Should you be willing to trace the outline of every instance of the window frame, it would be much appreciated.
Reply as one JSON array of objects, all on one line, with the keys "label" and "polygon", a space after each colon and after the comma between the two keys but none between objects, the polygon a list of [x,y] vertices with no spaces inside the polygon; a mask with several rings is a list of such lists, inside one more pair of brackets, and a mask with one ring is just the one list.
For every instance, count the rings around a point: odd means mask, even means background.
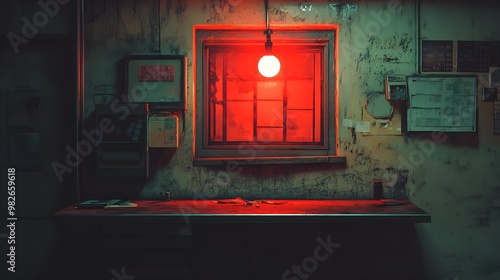
[{"label": "window frame", "polygon": [[243,143],[236,145],[209,145],[209,136],[207,135],[209,126],[208,109],[209,105],[207,85],[207,74],[208,69],[206,45],[228,45],[240,43],[244,45],[261,44],[264,52],[265,37],[262,33],[264,29],[243,27],[242,28],[200,25],[194,27],[194,64],[195,69],[194,90],[193,155],[193,161],[194,165],[220,164],[224,162],[233,161],[243,164],[288,163],[320,162],[335,163],[345,163],[345,157],[338,155],[338,112],[336,60],[337,54],[337,27],[333,25],[323,26],[300,26],[300,28],[280,27],[273,27],[273,34],[272,39],[275,46],[280,44],[323,45],[324,58],[323,62],[322,100],[323,141],[322,145],[296,145],[290,144],[282,145],[260,144],[256,142]]}]

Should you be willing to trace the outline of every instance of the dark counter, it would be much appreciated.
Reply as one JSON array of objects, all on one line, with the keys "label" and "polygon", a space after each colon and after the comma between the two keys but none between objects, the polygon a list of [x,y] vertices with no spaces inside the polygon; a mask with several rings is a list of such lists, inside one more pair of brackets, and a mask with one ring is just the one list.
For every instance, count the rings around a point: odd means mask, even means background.
[{"label": "dark counter", "polygon": [[104,220],[135,219],[152,219],[175,223],[183,222],[190,223],[330,223],[353,222],[425,223],[431,221],[430,215],[409,201],[403,200],[396,201],[398,205],[387,205],[377,200],[284,200],[250,201],[250,205],[246,205],[245,200],[173,200],[169,201],[149,200],[132,201],[138,205],[134,208],[77,209],[72,205],[55,213],[57,218]]}]

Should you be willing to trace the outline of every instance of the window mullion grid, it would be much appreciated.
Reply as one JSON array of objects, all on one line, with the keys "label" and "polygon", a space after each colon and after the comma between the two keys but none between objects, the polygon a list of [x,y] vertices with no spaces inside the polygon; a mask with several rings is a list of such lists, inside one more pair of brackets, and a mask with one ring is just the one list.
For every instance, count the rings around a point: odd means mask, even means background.
[{"label": "window mullion grid", "polygon": [[222,143],[227,144],[227,84],[226,86],[227,80],[227,71],[226,67],[227,61],[227,56],[226,52],[223,53],[222,74],[222,88],[223,86],[222,93],[222,99],[223,117],[222,115],[223,123],[223,127],[222,131],[223,135],[222,137],[223,139]]},{"label": "window mullion grid", "polygon": [[258,79],[255,79],[254,83],[253,100],[253,138],[254,142],[257,142],[258,138],[257,131],[258,131],[257,122],[257,117],[258,119],[257,112],[258,101],[257,98],[258,94],[257,92],[258,88],[257,83],[258,83]]},{"label": "window mullion grid", "polygon": [[215,141],[216,129],[217,124],[216,121],[216,102],[215,98],[216,92],[211,92],[211,87],[215,88],[214,81],[211,74],[216,73],[215,69],[211,69],[216,65],[215,61],[216,57],[215,56],[215,52],[212,53],[210,48],[205,48],[206,54],[208,58],[208,63],[206,67],[207,74],[208,80],[207,78],[208,88],[207,90],[208,96],[207,100],[208,104],[208,110],[209,108],[208,114],[209,118],[208,119],[209,142],[211,143]]},{"label": "window mullion grid", "polygon": [[287,87],[288,81],[288,73],[286,65],[286,58],[285,61],[283,69],[284,73],[283,78],[283,106],[283,120],[282,124],[283,128],[283,143],[287,144],[288,143],[287,138],[287,116],[288,112],[287,108],[288,104],[288,90],[287,92],[288,86]]},{"label": "window mullion grid", "polygon": [[317,67],[316,58],[317,53],[313,51],[313,71],[312,76],[313,74],[313,83],[312,96],[313,100],[312,107],[312,142],[316,142],[316,138],[315,140],[316,134],[316,100],[317,96],[316,87],[316,71]]},{"label": "window mullion grid", "polygon": [[[323,53],[325,52],[320,52],[320,59],[321,57],[320,65],[320,69],[321,73],[320,78],[320,94],[319,98],[320,98],[321,109],[320,116],[322,116],[320,120],[321,124],[321,131],[320,135],[321,143],[326,144],[324,140],[324,138],[326,131],[327,121],[328,117],[324,118],[325,110],[328,115],[328,108],[331,104],[327,104],[325,98],[325,94],[329,94],[328,92],[324,92],[330,87],[325,86],[325,76],[328,75],[328,72],[325,72],[325,64],[324,60],[326,55],[328,58],[328,54]],[[332,101],[329,98],[330,102]]]}]

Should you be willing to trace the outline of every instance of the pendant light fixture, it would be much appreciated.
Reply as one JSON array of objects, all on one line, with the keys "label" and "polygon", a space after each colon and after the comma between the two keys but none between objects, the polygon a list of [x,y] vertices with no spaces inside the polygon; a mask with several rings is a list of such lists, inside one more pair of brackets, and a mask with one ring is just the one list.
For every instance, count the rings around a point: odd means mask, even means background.
[{"label": "pendant light fixture", "polygon": [[277,57],[273,55],[272,48],[273,44],[271,40],[271,34],[273,33],[269,26],[268,0],[265,0],[266,22],[266,30],[263,32],[266,36],[265,49],[265,53],[263,57],[259,60],[258,65],[258,69],[261,75],[268,78],[272,78],[278,74],[280,70],[280,62]]}]

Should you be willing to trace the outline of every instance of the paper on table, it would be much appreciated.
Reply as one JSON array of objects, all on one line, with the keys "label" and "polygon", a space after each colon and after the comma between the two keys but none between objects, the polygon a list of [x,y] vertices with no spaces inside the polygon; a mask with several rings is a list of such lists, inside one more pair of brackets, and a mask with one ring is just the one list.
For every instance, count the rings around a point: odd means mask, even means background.
[{"label": "paper on table", "polygon": [[128,202],[122,202],[124,203],[120,203],[108,205],[103,208],[132,208],[137,207],[137,205],[136,203]]}]

